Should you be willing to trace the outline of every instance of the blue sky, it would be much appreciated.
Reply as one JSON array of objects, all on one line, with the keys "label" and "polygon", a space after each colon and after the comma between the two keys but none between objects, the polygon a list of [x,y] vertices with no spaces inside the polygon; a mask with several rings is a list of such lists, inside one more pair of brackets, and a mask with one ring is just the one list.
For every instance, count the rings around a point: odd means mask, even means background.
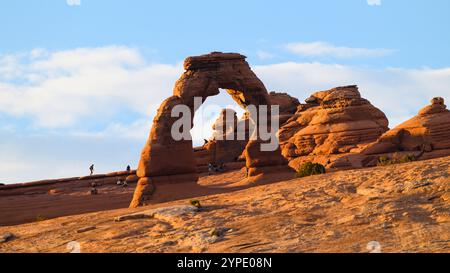
[{"label": "blue sky", "polygon": [[[450,43],[450,35],[446,35],[450,21],[448,14],[450,10],[450,2],[446,0],[383,0],[380,6],[369,6],[365,0],[332,1],[328,0],[304,1],[265,1],[257,0],[235,1],[216,1],[198,0],[194,1],[102,0],[82,0],[80,6],[68,6],[65,0],[14,0],[0,3],[0,20],[2,40],[0,47],[1,52],[26,51],[35,48],[45,48],[51,50],[60,50],[79,47],[95,47],[116,44],[139,47],[160,61],[172,63],[181,60],[186,56],[198,54],[214,50],[247,52],[254,61],[259,62],[255,55],[255,50],[277,51],[281,45],[295,41],[324,41],[339,45],[367,48],[386,48],[399,51],[388,58],[368,60],[367,64],[412,67],[423,66],[440,67],[448,65],[449,57],[442,54]],[[287,54],[279,54],[279,60],[290,60],[294,57]]]},{"label": "blue sky", "polygon": [[[313,91],[345,84],[358,84],[363,95],[387,114],[393,126],[412,116],[434,96],[450,97],[450,37],[448,33],[450,0],[421,1],[392,0],[298,1],[216,1],[80,0],[41,0],[37,1],[15,0],[0,2],[0,183],[85,174],[90,163],[96,163],[99,172],[115,171],[129,164],[136,165],[153,117],[160,102],[171,93],[174,82],[182,74],[181,63],[185,57],[216,51],[243,53],[269,90],[287,92],[303,101]],[[200,141],[212,122],[216,109],[210,110],[205,118],[197,121],[194,134]],[[208,105],[228,106],[232,100],[222,93],[217,97],[208,99]]]}]

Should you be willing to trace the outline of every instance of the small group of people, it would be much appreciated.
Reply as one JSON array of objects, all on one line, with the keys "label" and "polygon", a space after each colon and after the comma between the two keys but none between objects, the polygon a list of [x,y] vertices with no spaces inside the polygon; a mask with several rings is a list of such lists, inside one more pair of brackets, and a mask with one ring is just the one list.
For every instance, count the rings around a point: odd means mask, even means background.
[{"label": "small group of people", "polygon": [[128,185],[126,181],[121,179],[119,179],[116,184],[119,186],[124,187],[122,188],[128,187]]},{"label": "small group of people", "polygon": [[98,186],[96,182],[92,182],[91,185],[91,189],[90,194],[93,195],[97,195],[98,193],[98,191],[97,186]]},{"label": "small group of people", "polygon": [[220,163],[222,164],[217,165],[213,163],[209,163],[208,166],[208,172],[210,176],[212,174],[210,173],[219,172],[224,172],[225,168],[224,163]]},{"label": "small group of people", "polygon": [[[90,173],[91,177],[94,173],[94,164],[91,164],[89,168]],[[128,172],[131,172],[131,167],[129,164],[126,168],[127,173]]]},{"label": "small group of people", "polygon": [[[98,184],[96,182],[92,182],[91,185],[90,195],[96,195],[98,194],[98,190],[97,188]],[[124,180],[120,179],[117,181],[117,185],[123,187],[128,187],[128,183]],[[94,173],[94,164],[91,164],[89,168],[90,173],[91,177]],[[128,172],[131,172],[131,167],[129,164],[126,168],[127,173]]]}]

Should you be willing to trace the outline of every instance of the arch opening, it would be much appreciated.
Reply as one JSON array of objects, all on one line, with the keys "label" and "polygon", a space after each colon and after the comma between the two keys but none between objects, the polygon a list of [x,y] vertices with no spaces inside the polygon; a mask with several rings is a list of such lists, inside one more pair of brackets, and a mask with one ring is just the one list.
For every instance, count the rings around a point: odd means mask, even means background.
[{"label": "arch opening", "polygon": [[220,89],[220,94],[213,96],[208,97],[201,106],[196,112],[194,116],[193,123],[193,129],[192,127],[191,132],[193,143],[193,147],[200,147],[204,145],[205,140],[213,140],[215,131],[214,124],[218,122],[221,116],[223,110],[228,109],[235,112],[238,119],[242,119],[245,113],[245,109],[238,105],[224,89]]}]

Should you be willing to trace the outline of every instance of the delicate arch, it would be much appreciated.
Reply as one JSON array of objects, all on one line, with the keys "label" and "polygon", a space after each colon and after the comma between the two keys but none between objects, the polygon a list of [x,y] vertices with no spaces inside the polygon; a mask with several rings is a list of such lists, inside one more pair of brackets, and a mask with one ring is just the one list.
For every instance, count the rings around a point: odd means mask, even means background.
[{"label": "delicate arch", "polygon": [[[140,179],[130,206],[135,207],[143,204],[151,195],[154,189],[154,185],[163,177],[172,176],[170,180],[198,180],[197,171],[191,140],[175,141],[171,135],[171,129],[173,124],[178,118],[171,117],[171,110],[178,105],[187,105],[195,114],[194,103],[194,97],[201,97],[203,102],[210,96],[219,95],[219,89],[225,89],[239,105],[245,109],[250,105],[258,107],[262,105],[270,105],[269,95],[264,85],[252,71],[244,56],[236,53],[226,53],[214,52],[210,54],[187,58],[184,63],[185,72],[176,83],[172,95],[162,103],[154,120],[149,138],[142,152],[137,172]],[[279,151],[271,152],[261,152],[259,148],[260,141],[253,140],[248,142],[245,152],[247,166],[250,170],[250,175],[261,172],[260,167],[287,164]]]}]

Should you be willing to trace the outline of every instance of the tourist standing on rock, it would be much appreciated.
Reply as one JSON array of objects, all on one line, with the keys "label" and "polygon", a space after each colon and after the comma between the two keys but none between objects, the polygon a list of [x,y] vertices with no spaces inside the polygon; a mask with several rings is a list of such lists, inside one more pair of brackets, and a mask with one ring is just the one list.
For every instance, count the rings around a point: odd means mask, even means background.
[{"label": "tourist standing on rock", "polygon": [[94,171],[94,164],[93,164],[89,167],[90,173],[90,175],[93,175]]},{"label": "tourist standing on rock", "polygon": [[127,172],[131,172],[131,167],[129,164],[126,169]]}]

